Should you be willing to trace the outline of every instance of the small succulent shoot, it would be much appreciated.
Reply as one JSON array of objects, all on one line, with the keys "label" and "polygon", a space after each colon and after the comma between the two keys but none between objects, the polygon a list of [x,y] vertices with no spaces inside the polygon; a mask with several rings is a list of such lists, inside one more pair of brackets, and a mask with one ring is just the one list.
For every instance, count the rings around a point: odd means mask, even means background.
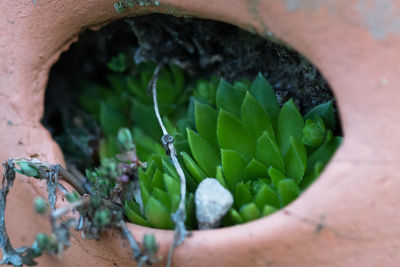
[{"label": "small succulent shoot", "polygon": [[65,196],[68,202],[72,203],[80,200],[80,198],[79,194],[75,191],[72,192],[65,195],[67,196]]},{"label": "small succulent shoot", "polygon": [[122,151],[129,151],[134,149],[135,147],[134,143],[133,145],[133,140],[132,135],[130,130],[126,128],[123,128],[118,131],[117,139],[120,147]]},{"label": "small succulent shoot", "polygon": [[17,161],[14,163],[18,164],[19,168],[15,168],[15,171],[23,175],[30,177],[37,177],[39,174],[38,167],[34,164],[28,161],[23,161],[23,160],[21,161]]},{"label": "small succulent shoot", "polygon": [[123,53],[119,53],[117,56],[113,57],[107,65],[108,68],[115,72],[121,72],[121,73],[125,71],[127,67],[126,59],[126,55]]},{"label": "small succulent shoot", "polygon": [[159,246],[156,241],[155,236],[152,234],[145,234],[143,238],[143,245],[146,252],[151,255],[155,255],[157,252],[159,248]]},{"label": "small succulent shoot", "polygon": [[39,248],[43,251],[47,250],[51,243],[51,238],[46,234],[42,233],[38,233],[36,237],[36,241]]},{"label": "small succulent shoot", "polygon": [[326,134],[327,134],[327,130],[323,121],[318,115],[316,120],[308,119],[306,121],[303,131],[303,137],[302,141],[304,145],[312,147],[316,147],[322,144],[325,140]]},{"label": "small succulent shoot", "polygon": [[97,226],[102,227],[107,225],[110,224],[111,220],[111,214],[109,209],[103,208],[105,209],[99,209],[95,211],[93,222],[95,226]]},{"label": "small succulent shoot", "polygon": [[43,215],[44,214],[47,212],[48,208],[48,206],[46,200],[41,197],[35,197],[34,202],[35,211],[39,214]]}]

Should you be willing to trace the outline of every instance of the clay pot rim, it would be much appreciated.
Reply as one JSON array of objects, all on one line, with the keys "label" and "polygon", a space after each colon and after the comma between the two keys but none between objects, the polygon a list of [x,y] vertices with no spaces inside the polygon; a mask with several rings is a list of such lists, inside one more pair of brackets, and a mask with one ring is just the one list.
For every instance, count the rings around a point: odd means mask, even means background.
[{"label": "clay pot rim", "polygon": [[[224,8],[218,1],[174,0],[164,0],[172,8],[179,7],[181,13],[222,21],[264,34],[266,30],[264,23],[268,24],[272,32],[306,56],[318,67],[329,82],[336,97],[345,136],[344,141],[318,180],[290,205],[268,217],[241,225],[213,230],[194,231],[194,236],[186,239],[184,245],[175,251],[174,258],[179,262],[185,261],[186,266],[197,266],[190,257],[202,258],[190,253],[199,249],[206,252],[209,260],[222,259],[225,265],[257,259],[260,267],[266,247],[274,255],[270,258],[298,265],[299,258],[304,263],[310,262],[302,256],[310,252],[323,252],[321,257],[313,255],[314,262],[334,258],[349,263],[354,262],[354,258],[342,256],[349,252],[357,252],[355,257],[368,265],[368,257],[363,257],[364,246],[340,238],[336,231],[341,230],[364,234],[376,229],[375,237],[382,237],[378,224],[373,222],[395,211],[391,205],[361,215],[360,209],[373,207],[373,197],[377,198],[381,194],[389,195],[384,204],[397,203],[388,186],[395,185],[391,172],[397,164],[394,151],[400,148],[400,144],[393,142],[391,133],[399,132],[396,125],[400,125],[400,117],[393,107],[400,96],[395,87],[399,76],[387,63],[400,58],[393,44],[400,44],[399,39],[394,34],[381,41],[374,39],[363,24],[353,23],[327,13],[326,9],[306,9],[293,12],[284,7],[287,1],[268,0],[257,1],[226,0]],[[32,108],[42,103],[43,77],[47,77],[51,66],[83,28],[101,25],[120,16],[110,11],[111,0],[104,0],[100,2],[89,1],[89,11],[54,2],[44,2],[44,7],[31,11],[30,16],[14,16],[24,19],[25,27],[41,29],[38,36],[32,36],[32,31],[28,30],[29,38],[37,47],[47,41],[51,43],[42,59],[38,60],[35,55],[15,61],[22,75],[34,73],[34,77],[31,81],[34,87],[31,102],[21,104],[23,97],[10,95],[12,112],[24,122],[33,120],[40,137],[45,136],[44,129],[38,127],[41,110],[34,114],[18,112],[17,107],[26,104]],[[59,19],[60,7],[74,11],[52,25],[57,40],[47,39],[40,40],[49,28],[41,27],[41,21],[35,21],[31,26],[25,18],[43,17]],[[146,232],[155,233],[164,253],[166,244],[170,244],[173,231],[148,228],[130,224],[128,228],[140,237]],[[329,215],[329,223],[336,225],[321,234],[315,233],[319,211]],[[348,186],[362,186],[369,194],[366,198],[354,193]],[[52,160],[62,158],[53,144],[47,156]],[[356,201],[356,205],[336,205],[341,196]],[[39,182],[30,188],[36,193],[46,194]],[[354,12],[346,8],[347,1],[337,2],[345,9],[334,12]],[[384,74],[385,82],[374,72],[377,65]],[[150,10],[131,10],[132,15],[143,15]],[[18,81],[10,84],[15,92],[22,78],[13,78]],[[390,183],[377,185],[386,174]],[[29,42],[18,46],[20,52],[30,46]],[[258,15],[247,6],[255,3]],[[390,124],[382,117],[394,115]],[[292,251],[288,245],[304,245]],[[370,97],[377,89],[383,89],[374,98]],[[62,28],[64,24],[75,28],[67,30]],[[50,144],[48,132],[44,143]],[[30,149],[36,151],[37,146],[30,144]],[[335,250],[329,250],[332,243],[336,245]],[[305,218],[293,215],[294,210]],[[333,34],[341,43],[331,39]],[[380,248],[372,244],[369,248]],[[380,251],[380,257],[389,255],[384,254]],[[26,8],[20,4],[20,11]],[[379,124],[374,127],[371,121]],[[390,103],[388,107],[382,104]]]}]

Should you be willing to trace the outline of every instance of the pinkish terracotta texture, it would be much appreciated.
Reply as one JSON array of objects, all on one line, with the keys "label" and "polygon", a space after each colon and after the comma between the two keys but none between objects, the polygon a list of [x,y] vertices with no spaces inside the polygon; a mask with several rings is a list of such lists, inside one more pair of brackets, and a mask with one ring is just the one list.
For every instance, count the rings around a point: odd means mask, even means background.
[{"label": "pinkish terracotta texture", "polygon": [[[344,143],[318,181],[297,200],[285,209],[269,217],[243,225],[224,229],[196,232],[175,252],[172,266],[397,266],[400,259],[400,193],[399,165],[400,137],[400,49],[400,3],[394,0],[247,0],[206,1],[202,0],[160,0],[160,7],[130,9],[126,15],[138,15],[155,12],[191,15],[219,20],[237,25],[264,35],[270,31],[310,59],[322,72],[332,87],[338,102],[345,136]],[[113,10],[113,0],[41,0],[35,5],[29,0],[16,0],[11,2],[0,1],[0,160],[15,157],[35,155],[50,162],[63,162],[62,154],[47,132],[39,123],[43,110],[44,93],[50,67],[78,36],[81,32],[90,27],[97,27],[121,17]],[[77,234],[73,239],[73,246],[60,259],[47,256],[40,259],[40,266],[132,266],[131,253],[115,232],[98,242],[82,240]],[[35,232],[42,231],[46,221],[33,214],[32,197],[45,194],[43,184],[19,177],[11,192],[7,216],[7,225],[14,245],[21,245],[33,240]],[[145,233],[154,232],[165,254],[173,233],[129,225],[130,229],[140,238]]]}]

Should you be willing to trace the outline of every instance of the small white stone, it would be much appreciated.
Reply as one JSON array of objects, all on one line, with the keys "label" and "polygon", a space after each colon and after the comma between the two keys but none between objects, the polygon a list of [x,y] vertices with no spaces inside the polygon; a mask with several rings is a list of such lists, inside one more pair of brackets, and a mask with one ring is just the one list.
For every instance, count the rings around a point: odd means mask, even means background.
[{"label": "small white stone", "polygon": [[219,227],[222,219],[224,215],[228,212],[231,207],[233,203],[233,197],[231,193],[219,183],[219,181],[213,178],[205,178],[199,185],[195,193],[196,216],[198,221],[198,225],[200,230],[205,229],[213,229]]}]

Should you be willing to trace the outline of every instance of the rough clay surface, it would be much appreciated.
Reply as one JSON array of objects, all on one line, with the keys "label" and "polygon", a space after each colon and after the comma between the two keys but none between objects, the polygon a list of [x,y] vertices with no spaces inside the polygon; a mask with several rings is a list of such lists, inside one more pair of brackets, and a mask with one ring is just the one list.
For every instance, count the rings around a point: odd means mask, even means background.
[{"label": "rough clay surface", "polygon": [[[265,218],[243,225],[215,230],[196,231],[174,252],[173,267],[230,266],[284,266],[288,267],[317,266],[397,266],[400,261],[400,194],[399,164],[400,138],[400,69],[397,64],[400,60],[400,35],[397,30],[389,32],[381,38],[376,38],[374,31],[384,32],[388,25],[397,25],[400,4],[397,0],[370,1],[366,11],[360,12],[359,1],[353,0],[330,1],[333,6],[324,4],[325,0],[316,9],[300,8],[288,11],[284,0],[245,1],[241,0],[210,1],[200,0],[162,0],[157,10],[140,8],[129,10],[131,16],[154,12],[192,15],[231,23],[264,35],[272,32],[304,55],[319,68],[330,84],[337,100],[345,138],[344,142],[317,182],[285,209]],[[33,5],[32,1],[16,0],[11,4],[7,1],[0,1],[0,160],[10,157],[36,156],[54,163],[63,161],[62,155],[48,133],[39,123],[43,110],[44,93],[50,67],[85,28],[103,25],[120,17],[113,9],[114,0],[72,0],[64,1],[42,0]],[[72,240],[72,246],[61,258],[46,256],[39,259],[39,266],[132,266],[132,255],[127,245],[116,232],[107,234],[101,242],[82,240],[78,234]],[[35,195],[45,195],[43,184],[18,177],[7,205],[7,227],[14,246],[32,244],[36,232],[43,232],[45,222],[33,212],[32,201]],[[173,236],[173,232],[145,228],[130,224],[129,228],[140,241],[145,233],[154,233],[160,245],[160,252],[165,258]],[[381,21],[375,14],[381,12],[375,3],[391,3],[383,8],[398,16],[390,16]],[[373,15],[374,33],[360,18],[368,13]],[[165,266],[164,260],[156,266]],[[303,5],[305,1],[292,1]],[[60,198],[57,205],[64,205]]]},{"label": "rough clay surface", "polygon": [[218,180],[211,178],[205,178],[199,185],[197,189],[195,194],[196,216],[198,221],[198,225],[200,230],[209,229],[213,229],[219,227],[221,222],[222,217],[226,214],[231,207],[233,203],[233,197],[231,193],[225,188],[220,184]]}]

